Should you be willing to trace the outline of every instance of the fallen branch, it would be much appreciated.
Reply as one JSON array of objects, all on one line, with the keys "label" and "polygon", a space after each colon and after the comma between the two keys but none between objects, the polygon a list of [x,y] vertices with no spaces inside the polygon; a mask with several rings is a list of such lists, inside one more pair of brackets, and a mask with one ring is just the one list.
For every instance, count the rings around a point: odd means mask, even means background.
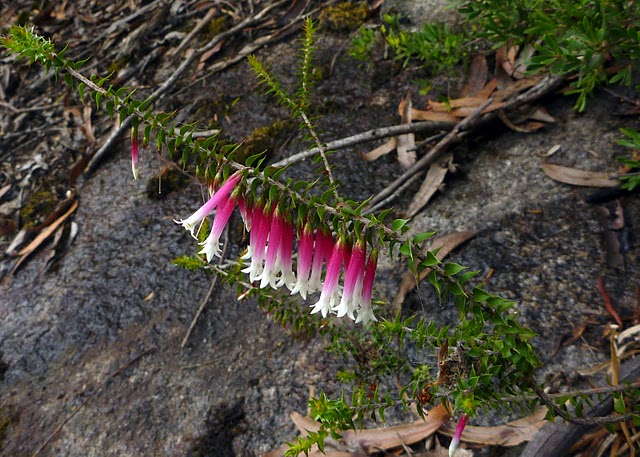
[{"label": "fallen branch", "polygon": [[[400,186],[407,180],[417,173],[421,172],[442,154],[448,148],[462,139],[466,131],[471,131],[479,126],[492,121],[498,116],[496,111],[482,114],[483,110],[491,104],[493,99],[489,99],[455,126],[449,134],[438,143],[411,168],[384,189],[370,201],[365,213],[372,212],[371,208],[389,197]],[[534,101],[549,93],[561,84],[565,78],[561,76],[547,76],[536,85],[524,93],[517,96],[505,103],[501,109],[507,111]]]},{"label": "fallen branch", "polygon": [[[224,32],[217,35],[204,46],[195,51],[185,58],[168,79],[149,96],[147,100],[154,100],[160,97],[175,85],[176,81],[182,76],[191,65],[196,60],[223,40],[230,36],[262,19],[268,12],[284,3],[282,0],[268,6],[253,16],[247,18]],[[114,129],[104,144],[93,156],[85,171],[85,175],[93,173],[105,158],[118,137],[129,128],[131,121],[131,117],[127,117],[118,128]],[[73,76],[81,76],[71,69],[68,69]]]},{"label": "fallen branch", "polygon": [[458,142],[462,139],[461,133],[466,130],[471,128],[487,106],[491,104],[493,100],[490,98],[480,106],[470,115],[457,124],[453,129],[426,154],[418,160],[415,164],[392,183],[375,196],[369,203],[368,207],[364,213],[372,212],[369,209],[392,194],[396,188],[402,185],[409,179],[427,167],[452,145]]},{"label": "fallen branch", "polygon": [[[454,126],[451,122],[439,122],[425,121],[409,124],[403,124],[372,129],[352,136],[336,140],[325,144],[325,150],[337,150],[367,142],[380,139],[396,136],[402,134],[411,133],[432,132],[450,128]],[[272,165],[275,167],[283,167],[312,157],[319,152],[319,148],[315,147],[280,160]]]}]

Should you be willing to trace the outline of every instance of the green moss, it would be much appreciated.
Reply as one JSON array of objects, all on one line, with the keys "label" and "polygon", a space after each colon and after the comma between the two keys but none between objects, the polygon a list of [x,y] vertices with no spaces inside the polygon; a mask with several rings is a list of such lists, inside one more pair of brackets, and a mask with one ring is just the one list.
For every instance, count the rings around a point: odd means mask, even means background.
[{"label": "green moss", "polygon": [[331,30],[340,31],[351,31],[355,30],[359,27],[366,21],[368,14],[368,7],[366,2],[358,2],[354,3],[348,2],[343,2],[324,9],[321,13],[319,18],[320,26]]},{"label": "green moss", "polygon": [[120,59],[112,61],[109,65],[108,69],[109,73],[116,73],[126,66],[126,63],[127,65],[129,59],[125,57],[120,58]]},{"label": "green moss", "polygon": [[20,211],[20,216],[24,228],[31,228],[36,226],[40,223],[42,218],[44,218],[54,210],[58,202],[58,198],[56,194],[49,190],[41,189],[32,194]]},{"label": "green moss", "polygon": [[208,26],[208,33],[211,39],[212,38],[228,30],[230,26],[230,21],[228,16],[225,15],[212,19]]},{"label": "green moss", "polygon": [[242,162],[252,155],[265,151],[267,155],[272,155],[286,140],[293,130],[295,126],[293,122],[289,120],[277,120],[269,125],[255,129],[248,137],[243,144],[236,159]]}]

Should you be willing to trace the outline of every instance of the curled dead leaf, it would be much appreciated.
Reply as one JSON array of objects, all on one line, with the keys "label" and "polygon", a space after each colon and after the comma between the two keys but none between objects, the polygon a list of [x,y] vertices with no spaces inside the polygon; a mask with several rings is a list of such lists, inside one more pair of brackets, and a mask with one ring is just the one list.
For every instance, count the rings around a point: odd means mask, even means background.
[{"label": "curled dead leaf", "polygon": [[[547,422],[544,418],[547,412],[546,408],[541,408],[529,416],[500,426],[482,427],[466,425],[461,438],[461,442],[486,445],[509,446],[515,446],[531,440]],[[453,436],[455,429],[455,425],[445,425],[439,431],[448,436]]]},{"label": "curled dead leaf", "polygon": [[550,163],[542,162],[540,165],[545,174],[555,180],[567,184],[590,187],[619,187],[621,181],[609,178],[610,173],[604,172],[595,172],[568,167]]}]

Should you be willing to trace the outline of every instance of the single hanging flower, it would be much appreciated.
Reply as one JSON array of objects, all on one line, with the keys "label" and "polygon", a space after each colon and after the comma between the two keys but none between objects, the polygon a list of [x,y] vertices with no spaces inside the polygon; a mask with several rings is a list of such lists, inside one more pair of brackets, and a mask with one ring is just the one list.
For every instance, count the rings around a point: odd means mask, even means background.
[{"label": "single hanging flower", "polygon": [[241,197],[238,201],[239,210],[246,230],[249,232],[251,231],[253,211],[253,206],[248,202],[246,198]]},{"label": "single hanging flower", "polygon": [[377,265],[377,259],[378,253],[375,247],[370,254],[366,265],[362,287],[362,299],[360,303],[360,307],[357,311],[356,323],[362,322],[364,326],[370,321],[377,321],[377,318],[373,314],[371,306],[372,296],[372,292]]},{"label": "single hanging flower", "polygon": [[291,295],[299,293],[304,300],[306,300],[308,291],[310,293],[309,282],[309,277],[311,268],[314,244],[313,230],[310,222],[307,222],[302,229],[299,234],[297,258],[297,279],[296,283],[291,291]]},{"label": "single hanging flower", "polygon": [[342,265],[345,255],[347,246],[345,240],[341,238],[339,238],[333,249],[330,259],[328,263],[326,275],[320,299],[313,307],[311,314],[321,312],[324,319],[331,309],[331,300],[336,291]]},{"label": "single hanging flower", "polygon": [[311,275],[308,284],[308,292],[310,293],[322,290],[323,284],[321,278],[323,268],[323,264],[326,258],[328,264],[334,245],[331,233],[319,227],[316,234],[315,242]]},{"label": "single hanging flower", "polygon": [[131,137],[132,149],[131,147],[132,155],[131,153],[132,161],[132,170],[135,181],[138,179],[138,163],[139,159],[138,136],[138,126],[134,125],[131,129]]},{"label": "single hanging flower", "polygon": [[362,283],[365,269],[366,246],[363,240],[358,240],[351,251],[348,264],[345,257],[345,275],[344,286],[341,299],[339,305],[333,309],[336,313],[337,317],[341,317],[345,315],[355,321],[354,312],[360,304],[361,298],[355,295],[356,290],[362,290],[362,286],[358,287],[358,283]]},{"label": "single hanging flower", "polygon": [[222,201],[226,200],[230,193],[241,178],[241,174],[238,172],[228,178],[226,182],[215,192],[213,194],[207,202],[199,208],[196,212],[186,219],[178,220],[173,221],[182,225],[185,229],[189,230],[192,236],[196,238],[194,233],[196,226],[202,222]]},{"label": "single hanging flower", "polygon": [[460,444],[461,436],[469,418],[469,414],[462,414],[457,424],[455,432],[452,440],[449,447],[449,456],[453,457]]},{"label": "single hanging flower", "polygon": [[285,285],[290,292],[293,289],[297,281],[295,274],[293,273],[292,260],[292,256],[294,236],[295,229],[292,223],[285,220],[283,220],[283,236],[279,251],[279,263],[281,276],[277,286],[278,287]]},{"label": "single hanging flower", "polygon": [[[255,231],[255,237],[251,237],[251,243],[250,247],[251,253],[251,265],[241,271],[249,274],[250,282],[256,281],[263,271],[263,261],[265,258],[265,252],[273,215],[268,209],[256,207],[255,212],[254,210],[252,233]],[[256,223],[256,216],[258,211],[262,214],[258,218],[260,223]]]},{"label": "single hanging flower", "polygon": [[260,280],[260,288],[264,288],[269,284],[273,289],[277,289],[278,274],[280,270],[278,259],[280,250],[284,235],[284,222],[278,208],[272,216],[268,237],[268,245],[266,249],[265,264],[261,274],[256,277],[255,280]]},{"label": "single hanging flower", "polygon": [[213,226],[209,235],[204,242],[199,244],[204,248],[197,253],[206,255],[207,262],[211,262],[214,256],[221,257],[221,250],[219,239],[233,212],[237,204],[238,198],[238,192],[234,191],[231,196],[226,198],[220,203],[214,218]]},{"label": "single hanging flower", "polygon": [[251,227],[256,228],[249,231],[249,245],[245,254],[240,257],[243,260],[247,260],[252,258],[253,254],[253,248],[256,242],[256,238],[258,231],[257,227],[259,227],[262,222],[263,216],[262,205],[258,204],[250,208],[246,208],[246,211],[251,213]]}]

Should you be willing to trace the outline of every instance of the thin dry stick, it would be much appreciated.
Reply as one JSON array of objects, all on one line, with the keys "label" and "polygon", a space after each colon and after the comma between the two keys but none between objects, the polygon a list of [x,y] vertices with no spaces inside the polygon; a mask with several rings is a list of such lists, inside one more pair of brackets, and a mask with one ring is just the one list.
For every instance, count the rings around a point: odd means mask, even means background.
[{"label": "thin dry stick", "polygon": [[590,418],[578,418],[576,417],[572,418],[570,414],[561,408],[553,401],[549,395],[545,393],[542,389],[538,387],[535,390],[539,399],[558,416],[566,421],[581,425],[604,425],[625,422],[639,415],[637,413],[619,414],[616,413],[606,416]]},{"label": "thin dry stick", "polygon": [[[114,378],[145,356],[155,351],[155,346],[140,353],[124,365],[119,368],[101,382],[99,386],[93,392],[89,392],[84,400],[71,414],[66,417],[37,449],[32,455],[32,457],[38,456],[44,449],[62,429],[89,401],[97,395],[110,379]],[[83,393],[87,393],[88,387]]]},{"label": "thin dry stick", "polygon": [[[281,5],[285,1],[279,1],[268,6],[255,15],[247,18],[228,30],[217,35],[203,47],[192,53],[185,59],[182,62],[169,78],[150,95],[149,100],[153,100],[158,98],[170,89],[195,60],[214,47],[221,41],[263,18],[269,11]],[[127,129],[131,123],[131,116],[128,116],[119,127],[114,129],[105,142],[94,155],[87,167],[85,174],[90,174],[95,170],[105,157],[121,133]],[[105,90],[99,87],[79,73],[71,68],[67,68],[70,74],[84,83],[93,90],[106,94]]]},{"label": "thin dry stick", "polygon": [[218,9],[214,7],[210,7],[210,8],[206,15],[201,19],[198,22],[195,26],[175,49],[171,49],[166,55],[173,56],[179,54],[188,44],[199,31],[213,19],[213,17],[218,11]]},{"label": "thin dry stick", "polygon": [[[497,117],[497,112],[492,112],[482,115],[482,110],[488,106],[489,100],[488,101],[459,123],[454,128],[447,136],[424,156],[412,167],[373,198],[369,204],[368,208],[372,207],[389,196],[401,185],[408,179],[428,166],[443,152],[452,144],[463,137],[459,134],[463,130],[470,130],[483,123],[491,121]],[[501,109],[506,111],[534,101],[558,87],[566,78],[562,76],[546,76],[543,80],[526,92],[515,97],[504,105]],[[371,212],[367,208],[364,213]]]},{"label": "thin dry stick", "polygon": [[451,146],[462,138],[460,133],[469,128],[482,113],[483,110],[491,104],[493,100],[490,98],[467,117],[460,122],[439,142],[426,154],[417,161],[414,165],[377,195],[369,202],[368,208],[365,213],[370,212],[370,208],[388,197],[400,186],[413,176],[421,171],[431,164],[441,154]]},{"label": "thin dry stick", "polygon": [[[452,128],[455,124],[448,122],[438,122],[424,121],[410,124],[403,124],[386,127],[372,129],[355,135],[329,142],[324,145],[325,150],[337,150],[363,143],[375,140],[408,133],[430,132]],[[306,159],[315,156],[319,151],[317,147],[314,147],[281,160],[273,164],[274,167],[283,167]]]},{"label": "thin dry stick", "polygon": [[[181,343],[180,348],[183,349],[185,348],[199,318],[207,304],[215,287],[217,282],[218,276],[214,276],[212,280],[211,285],[205,297],[201,303]],[[228,242],[228,225],[225,229],[225,243],[224,243],[219,264],[221,264],[224,260]]]}]

